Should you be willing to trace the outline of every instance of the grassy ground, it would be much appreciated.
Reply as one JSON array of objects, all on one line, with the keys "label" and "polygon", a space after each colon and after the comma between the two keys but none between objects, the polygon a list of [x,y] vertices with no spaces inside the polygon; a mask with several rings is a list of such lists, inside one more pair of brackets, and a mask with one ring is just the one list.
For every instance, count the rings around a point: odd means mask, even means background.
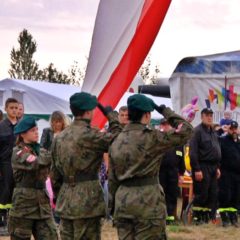
[{"label": "grassy ground", "polygon": [[[167,229],[169,240],[223,240],[236,240],[240,239],[240,229],[235,228],[233,227],[225,228],[210,223],[200,226],[187,226],[187,227],[182,225],[178,226],[169,226]],[[103,227],[102,236],[102,240],[115,240],[119,239],[117,237],[116,230],[112,228],[110,224],[106,223]]]},{"label": "grassy ground", "polygon": [[[217,240],[236,240],[240,239],[240,227],[239,229],[232,227],[224,228],[220,226],[214,225],[210,223],[211,224],[207,224],[200,226],[181,226],[183,225],[177,226],[169,226],[167,229],[169,240]],[[110,223],[109,222],[105,222],[102,229],[102,240],[118,240],[117,236],[116,229],[112,227]],[[11,238],[7,237],[0,237],[0,240],[8,240]]]}]

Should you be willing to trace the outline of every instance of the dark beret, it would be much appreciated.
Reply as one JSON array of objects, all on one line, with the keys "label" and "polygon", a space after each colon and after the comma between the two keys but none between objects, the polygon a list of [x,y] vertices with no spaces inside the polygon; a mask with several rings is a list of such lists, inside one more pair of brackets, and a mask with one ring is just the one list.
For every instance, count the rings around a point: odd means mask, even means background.
[{"label": "dark beret", "polygon": [[74,93],[70,98],[70,105],[80,110],[85,110],[83,111],[92,110],[97,106],[97,100],[96,96],[90,94],[85,92]]},{"label": "dark beret", "polygon": [[155,104],[154,104],[153,100],[149,98],[142,94],[135,94],[131,96],[130,96],[127,101],[128,108],[131,109],[139,110],[145,112],[152,112],[154,109]]},{"label": "dark beret", "polygon": [[26,117],[24,118],[18,122],[16,126],[14,128],[14,134],[18,134],[23,133],[27,131],[32,128],[37,126],[35,119],[36,118],[30,117]]}]

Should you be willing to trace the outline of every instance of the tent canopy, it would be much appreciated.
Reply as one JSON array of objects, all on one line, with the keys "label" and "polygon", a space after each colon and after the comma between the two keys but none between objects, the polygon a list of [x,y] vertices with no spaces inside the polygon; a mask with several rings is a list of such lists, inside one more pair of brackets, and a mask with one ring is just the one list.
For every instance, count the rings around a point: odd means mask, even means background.
[{"label": "tent canopy", "polygon": [[4,109],[4,104],[7,98],[11,97],[15,98],[24,104],[26,114],[39,115],[50,115],[54,111],[58,110],[63,112],[66,114],[70,114],[69,104],[69,100],[70,96],[76,92],[82,91],[79,87],[70,85],[51,83],[39,81],[25,80],[8,79],[0,80],[0,109]]},{"label": "tent canopy", "polygon": [[[202,56],[188,57],[180,61],[169,80],[171,94],[174,110],[177,112],[185,105],[191,102],[191,99],[196,96],[199,98],[198,103],[199,108],[210,107],[214,110],[214,120],[217,124],[222,117],[224,111],[229,110],[233,112],[233,119],[239,121],[240,119],[240,95],[238,94],[240,90],[240,51],[234,51],[225,53]],[[195,125],[200,122],[200,114],[199,111],[193,123]]]},{"label": "tent canopy", "polygon": [[217,74],[232,73],[232,74],[240,72],[240,51],[232,51],[234,52],[230,52],[210,55],[200,56],[191,57],[187,57],[181,60],[174,71],[174,73],[179,73],[200,74]]}]

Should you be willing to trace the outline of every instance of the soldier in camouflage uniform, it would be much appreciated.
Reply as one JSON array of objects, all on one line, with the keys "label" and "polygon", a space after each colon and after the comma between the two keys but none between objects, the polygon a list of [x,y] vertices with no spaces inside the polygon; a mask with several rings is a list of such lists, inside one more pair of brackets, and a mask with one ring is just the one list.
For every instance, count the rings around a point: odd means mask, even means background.
[{"label": "soldier in camouflage uniform", "polygon": [[[167,239],[165,230],[166,210],[164,193],[159,183],[158,177],[162,154],[171,148],[185,144],[192,132],[192,126],[182,118],[164,105],[156,106],[152,100],[141,94],[135,94],[128,98],[128,107],[130,123],[125,127],[112,144],[109,151],[110,156],[109,181],[109,187],[111,200],[110,205],[114,214],[114,220],[117,227],[120,240]],[[168,121],[175,129],[165,133],[158,131],[148,126],[151,118],[151,112],[155,109],[165,117]]]},{"label": "soldier in camouflage uniform", "polygon": [[14,133],[18,135],[17,146],[13,149],[12,160],[12,165],[15,183],[16,185],[14,189],[13,198],[12,200],[13,206],[10,211],[9,224],[9,232],[12,240],[30,240],[32,233],[36,240],[53,240],[57,239],[56,225],[55,226],[50,205],[49,198],[46,191],[45,182],[49,173],[49,170],[51,162],[51,154],[39,148],[38,139],[38,129],[35,121],[32,117],[28,117],[22,120],[15,126]]},{"label": "soldier in camouflage uniform", "polygon": [[111,108],[98,105],[100,109],[107,117],[109,121],[110,133],[103,133],[96,129],[90,127],[90,123],[93,115],[93,111],[97,105],[97,100],[95,96],[82,92],[73,95],[70,99],[70,107],[74,117],[73,123],[66,129],[57,136],[53,143],[53,151],[52,180],[54,193],[57,198],[56,205],[56,212],[60,217],[60,233],[62,240],[71,240],[75,239],[94,240],[100,239],[100,218],[105,215],[105,205],[102,191],[98,177],[98,173],[100,169],[103,153],[108,151],[109,146],[113,139],[121,130],[118,120],[117,113],[113,112]]}]

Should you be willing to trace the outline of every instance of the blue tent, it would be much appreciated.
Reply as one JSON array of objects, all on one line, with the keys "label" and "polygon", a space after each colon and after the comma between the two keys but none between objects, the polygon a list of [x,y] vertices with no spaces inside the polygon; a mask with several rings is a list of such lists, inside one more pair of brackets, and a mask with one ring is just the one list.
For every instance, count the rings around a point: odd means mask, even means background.
[{"label": "blue tent", "polygon": [[217,54],[201,56],[192,57],[188,57],[181,60],[174,71],[174,73],[178,73],[203,74],[215,74],[240,73],[240,51],[232,51],[234,52],[230,52]]}]

